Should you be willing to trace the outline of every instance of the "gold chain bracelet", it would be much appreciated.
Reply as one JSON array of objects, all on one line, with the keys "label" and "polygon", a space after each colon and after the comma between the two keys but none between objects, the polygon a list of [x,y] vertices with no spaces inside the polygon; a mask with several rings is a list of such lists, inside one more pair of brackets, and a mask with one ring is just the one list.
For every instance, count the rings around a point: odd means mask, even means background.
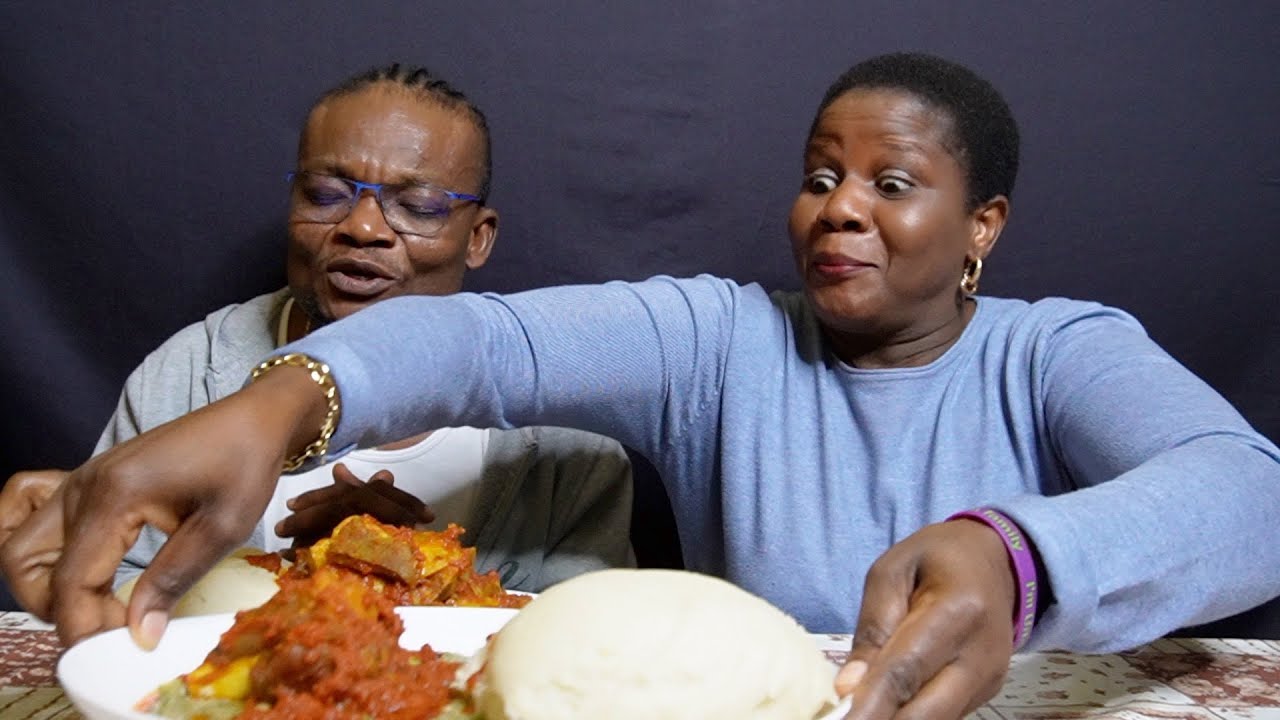
[{"label": "gold chain bracelet", "polygon": [[291,472],[299,468],[307,460],[313,457],[322,458],[327,451],[330,440],[336,429],[341,413],[340,397],[328,365],[317,361],[304,354],[297,352],[271,358],[259,364],[252,372],[252,380],[255,381],[272,369],[282,366],[293,366],[309,370],[310,378],[323,390],[327,405],[327,411],[322,423],[318,437],[302,449],[298,455],[284,461],[283,472]]}]

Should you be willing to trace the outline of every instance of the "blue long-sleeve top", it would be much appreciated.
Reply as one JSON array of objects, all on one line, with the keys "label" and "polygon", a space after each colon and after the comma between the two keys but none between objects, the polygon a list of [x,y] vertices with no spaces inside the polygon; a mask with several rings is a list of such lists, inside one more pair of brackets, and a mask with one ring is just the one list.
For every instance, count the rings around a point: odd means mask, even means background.
[{"label": "blue long-sleeve top", "polygon": [[564,425],[610,435],[644,453],[661,472],[673,505],[688,567],[721,576],[777,604],[815,632],[853,630],[866,569],[890,544],[961,509],[990,505],[1008,514],[1033,538],[1057,601],[1037,624],[1028,647],[1108,651],[1140,644],[1175,629],[1242,611],[1280,593],[1280,450],[1259,434],[1219,395],[1158,347],[1131,316],[1097,304],[1060,299],[1028,302],[982,297],[962,337],[937,360],[923,367],[867,370],[836,359],[804,297],[704,277],[541,289],[520,294],[401,298],[380,303],[279,351],[302,351],[331,364],[341,393],[342,413],[333,448],[375,444],[437,426]]}]

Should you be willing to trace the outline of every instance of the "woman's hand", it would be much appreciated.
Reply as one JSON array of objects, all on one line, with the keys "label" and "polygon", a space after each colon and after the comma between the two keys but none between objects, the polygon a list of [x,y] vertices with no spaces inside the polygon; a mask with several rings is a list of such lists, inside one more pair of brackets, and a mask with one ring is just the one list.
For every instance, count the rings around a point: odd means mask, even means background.
[{"label": "woman's hand", "polygon": [[[314,438],[326,411],[326,400],[305,369],[279,368],[236,394],[136,437],[97,456],[71,473],[55,496],[26,520],[0,549],[0,565],[19,603],[39,617],[55,622],[60,638],[67,644],[127,622],[137,643],[152,648],[164,630],[170,608],[214,563],[248,536],[271,496],[287,453],[296,452]],[[115,570],[147,523],[171,536],[136,583],[127,612],[112,593]]]},{"label": "woman's hand", "polygon": [[963,717],[994,696],[1004,681],[1012,651],[1015,580],[1006,549],[994,530],[970,520],[956,520],[928,526],[887,550],[869,570],[851,655],[835,681],[840,695],[854,695],[850,719],[943,720]]},{"label": "woman's hand", "polygon": [[4,543],[13,532],[35,512],[46,504],[49,499],[70,473],[64,470],[49,469],[45,470],[23,471],[13,474],[0,490],[0,546]]},{"label": "woman's hand", "polygon": [[368,514],[384,523],[409,527],[435,520],[434,512],[418,498],[394,486],[394,476],[389,470],[383,469],[376,472],[365,482],[349,470],[345,464],[338,462],[333,467],[333,484],[303,493],[289,500],[286,506],[294,512],[276,524],[275,533],[281,537],[294,537],[293,548],[306,547],[326,536],[344,519],[353,515]]}]

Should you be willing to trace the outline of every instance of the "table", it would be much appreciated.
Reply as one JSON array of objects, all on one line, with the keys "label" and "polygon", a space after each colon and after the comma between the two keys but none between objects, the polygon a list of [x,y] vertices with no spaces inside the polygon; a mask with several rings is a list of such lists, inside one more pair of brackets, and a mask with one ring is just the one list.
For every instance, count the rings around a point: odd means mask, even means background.
[{"label": "table", "polygon": [[[1077,718],[1109,718],[1131,720],[1280,720],[1280,641],[1201,639],[1164,639],[1121,654],[1089,656],[1063,652],[1031,653],[1014,657],[1005,686],[991,702],[970,716],[976,720],[1069,720]],[[24,613],[4,612],[0,614],[0,720],[67,720],[80,718],[56,684],[55,669],[60,647],[51,627]],[[816,644],[835,665],[843,662],[850,640],[849,635],[813,635]]]}]

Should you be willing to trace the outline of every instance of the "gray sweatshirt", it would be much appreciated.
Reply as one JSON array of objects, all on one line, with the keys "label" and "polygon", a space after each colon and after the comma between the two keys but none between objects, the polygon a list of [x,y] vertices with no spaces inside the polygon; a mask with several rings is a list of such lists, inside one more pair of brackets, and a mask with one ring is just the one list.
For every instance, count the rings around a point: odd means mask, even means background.
[{"label": "gray sweatshirt", "polygon": [[[1132,316],[1101,305],[1058,298],[1031,303],[983,296],[962,335],[939,359],[918,368],[864,369],[842,363],[805,296],[705,276],[693,279],[654,278],[646,282],[547,288],[510,295],[395,298],[312,333],[281,352],[301,351],[330,364],[343,396],[342,416],[330,450],[378,443],[431,427],[459,425],[510,427],[543,422],[609,434],[652,460],[666,483],[688,567],[724,577],[790,612],[812,632],[854,630],[868,566],[892,544],[960,510],[991,505],[1013,519],[1037,546],[1055,599],[1036,626],[1028,647],[1108,652],[1137,645],[1180,627],[1234,614],[1280,594],[1280,449],[1259,434],[1218,394],[1157,346]],[[371,342],[354,342],[387,325],[398,329]]]}]

